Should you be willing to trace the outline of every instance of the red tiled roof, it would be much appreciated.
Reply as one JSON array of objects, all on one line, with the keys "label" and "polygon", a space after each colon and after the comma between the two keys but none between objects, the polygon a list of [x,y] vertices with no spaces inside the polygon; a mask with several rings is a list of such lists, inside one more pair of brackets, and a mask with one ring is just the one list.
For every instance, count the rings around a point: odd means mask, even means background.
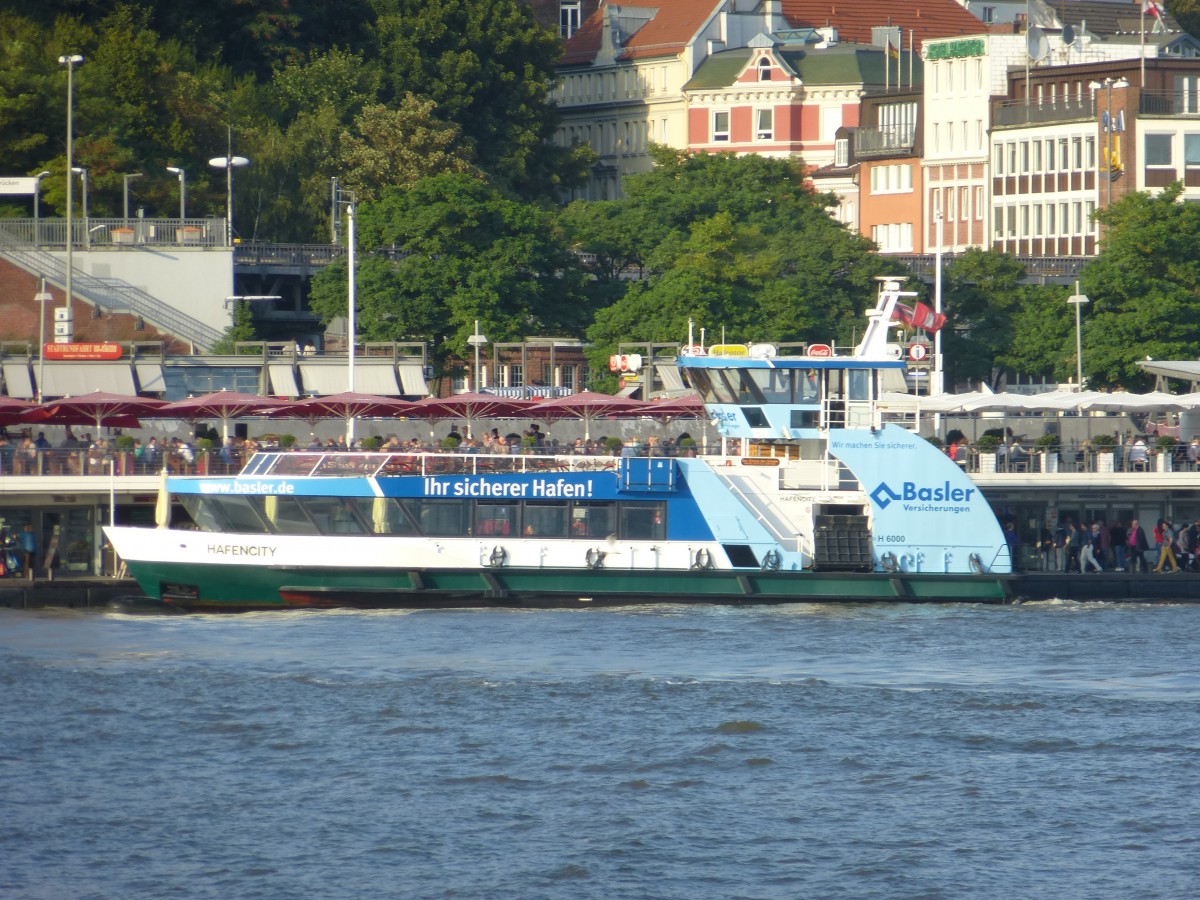
[{"label": "red tiled roof", "polygon": [[[621,57],[627,59],[678,54],[696,34],[718,5],[720,0],[644,0],[640,3],[621,3],[620,8],[643,8],[656,9],[657,13],[626,40]],[[603,3],[567,41],[561,65],[583,64],[593,59],[601,46],[601,31],[607,15]]]},{"label": "red tiled roof", "polygon": [[[906,47],[911,29],[919,43],[927,39],[986,33],[989,28],[953,0],[912,0],[899,4],[892,0],[783,0],[782,7],[785,19],[794,27],[821,27],[829,24],[837,28],[840,40],[870,44],[873,26],[891,26],[901,28]],[[654,8],[658,12],[625,41],[621,58],[630,59],[677,54],[693,38],[721,0],[641,0],[638,4],[620,4],[621,8]],[[606,13],[603,3],[567,41],[560,65],[583,65],[593,60],[600,48]]]},{"label": "red tiled roof", "polygon": [[953,0],[909,0],[901,4],[893,0],[783,0],[782,7],[785,18],[794,26],[818,28],[830,25],[837,29],[839,40],[871,43],[871,27],[890,26],[902,29],[904,45],[908,45],[910,29],[914,32],[918,48],[924,40],[970,34],[986,34],[987,26]]}]

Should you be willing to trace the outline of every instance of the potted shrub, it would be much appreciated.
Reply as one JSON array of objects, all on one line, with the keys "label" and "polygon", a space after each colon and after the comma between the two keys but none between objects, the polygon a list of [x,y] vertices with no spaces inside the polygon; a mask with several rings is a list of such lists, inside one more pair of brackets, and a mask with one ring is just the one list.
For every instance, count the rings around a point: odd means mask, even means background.
[{"label": "potted shrub", "polygon": [[997,434],[985,432],[975,443],[975,447],[979,454],[979,472],[996,472],[996,452],[1003,439]]},{"label": "potted shrub", "polygon": [[607,437],[604,442],[604,447],[608,454],[613,456],[620,455],[624,443],[619,437]]},{"label": "potted shrub", "polygon": [[196,470],[198,475],[203,475],[208,474],[210,467],[211,455],[216,443],[211,439],[206,437],[197,439],[195,443]]},{"label": "potted shrub", "polygon": [[136,442],[132,436],[126,435],[118,435],[115,440],[115,444],[117,452],[117,465],[118,473],[123,475],[133,472],[135,461],[132,457]]},{"label": "potted shrub", "polygon": [[455,452],[460,444],[460,439],[452,436],[448,436],[443,438],[440,445],[442,450],[449,452]]},{"label": "potted shrub", "polygon": [[1096,472],[1114,472],[1114,449],[1116,445],[1116,438],[1110,434],[1095,435],[1091,442],[1096,458]]},{"label": "potted shrub", "polygon": [[1042,472],[1055,473],[1059,472],[1060,459],[1059,455],[1060,439],[1059,434],[1048,433],[1039,437],[1036,442],[1036,446],[1042,455]]},{"label": "potted shrub", "polygon": [[529,436],[523,436],[521,439],[521,443],[522,453],[527,454],[532,454],[536,447],[537,442],[535,437]]},{"label": "potted shrub", "polygon": [[361,447],[364,452],[377,452],[382,444],[382,440],[377,436],[366,436],[361,439]]},{"label": "potted shrub", "polygon": [[1159,435],[1156,439],[1155,444],[1158,452],[1156,467],[1158,471],[1166,472],[1173,470],[1173,459],[1175,448],[1178,443],[1178,439],[1173,436],[1167,435]]},{"label": "potted shrub", "polygon": [[926,441],[932,446],[940,450],[944,449],[943,441],[936,435],[932,435],[925,438]]},{"label": "potted shrub", "polygon": [[287,451],[294,449],[296,442],[296,437],[291,434],[281,434],[278,438],[280,449]]},{"label": "potted shrub", "polygon": [[678,444],[678,447],[686,457],[695,457],[697,452],[695,439],[689,436],[681,439]]}]

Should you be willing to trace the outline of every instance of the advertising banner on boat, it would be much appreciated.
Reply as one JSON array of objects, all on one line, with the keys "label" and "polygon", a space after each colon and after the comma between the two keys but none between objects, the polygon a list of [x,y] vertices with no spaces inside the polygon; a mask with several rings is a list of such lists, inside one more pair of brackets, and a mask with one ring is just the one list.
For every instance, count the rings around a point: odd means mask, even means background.
[{"label": "advertising banner on boat", "polygon": [[954,462],[925,440],[891,424],[875,432],[860,430],[830,431],[829,451],[849,467],[868,494],[873,520],[873,533],[877,558],[906,571],[945,572],[968,572],[983,567],[990,571],[1009,571],[1010,563],[1002,531],[989,504],[974,483]]}]

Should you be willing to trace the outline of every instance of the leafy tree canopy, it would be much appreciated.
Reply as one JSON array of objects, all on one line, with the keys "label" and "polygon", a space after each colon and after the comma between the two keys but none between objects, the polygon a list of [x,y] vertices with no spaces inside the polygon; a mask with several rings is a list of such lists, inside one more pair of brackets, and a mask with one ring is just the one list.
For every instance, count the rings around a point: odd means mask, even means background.
[{"label": "leafy tree canopy", "polygon": [[[366,258],[356,270],[356,291],[365,340],[428,340],[439,364],[451,353],[466,355],[476,319],[491,341],[519,341],[529,334],[578,334],[588,313],[578,301],[582,278],[572,258],[566,253],[552,215],[533,205],[513,200],[488,183],[464,173],[445,173],[420,179],[407,189],[386,188],[378,202],[363,205],[359,214],[357,243]],[[347,296],[345,266],[327,268],[314,279],[311,308],[327,322],[346,313]]]},{"label": "leafy tree canopy", "polygon": [[1154,381],[1135,362],[1148,356],[1158,359],[1196,359],[1200,354],[1200,211],[1195,204],[1181,202],[1182,184],[1177,182],[1153,197],[1144,191],[1127,195],[1110,208],[1096,213],[1102,228],[1102,253],[1087,264],[1082,273],[1081,285],[1091,302],[1083,311],[1084,371],[1092,386],[1122,386],[1129,389],[1146,389]]},{"label": "leafy tree canopy", "polygon": [[626,198],[605,206],[590,227],[584,208],[569,212],[565,220],[576,248],[605,259],[604,278],[619,264],[635,260],[646,270],[647,278],[630,283],[619,300],[599,313],[587,336],[595,344],[593,364],[600,365],[620,342],[685,340],[690,319],[714,340],[723,331],[730,341],[852,340],[874,291],[873,276],[889,270],[893,263],[870,252],[871,244],[832,220],[826,211],[833,198],[814,192],[795,161],[753,156],[689,154],[655,148],[656,169],[626,180]]}]

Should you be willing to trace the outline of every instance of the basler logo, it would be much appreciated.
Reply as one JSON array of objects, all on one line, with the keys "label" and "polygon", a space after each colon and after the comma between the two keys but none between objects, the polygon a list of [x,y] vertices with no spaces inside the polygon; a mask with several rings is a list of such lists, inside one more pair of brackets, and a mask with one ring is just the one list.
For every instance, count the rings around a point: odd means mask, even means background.
[{"label": "basler logo", "polygon": [[901,484],[899,493],[886,482],[881,482],[869,495],[872,501],[881,509],[885,509],[895,501],[903,502],[906,511],[960,511],[952,507],[942,507],[932,508],[923,504],[968,504],[976,492],[975,488],[954,487],[946,480],[940,485],[925,485],[910,481],[906,481]]}]

